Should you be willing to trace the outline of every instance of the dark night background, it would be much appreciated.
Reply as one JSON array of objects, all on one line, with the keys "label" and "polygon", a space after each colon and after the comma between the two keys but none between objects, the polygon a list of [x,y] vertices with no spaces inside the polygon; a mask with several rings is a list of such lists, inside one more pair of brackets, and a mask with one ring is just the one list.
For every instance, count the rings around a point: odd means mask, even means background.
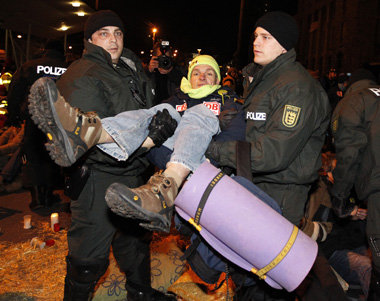
[{"label": "dark night background", "polygon": [[[88,14],[97,10],[111,9],[118,13],[123,20],[126,28],[125,45],[139,55],[144,50],[144,60],[148,58],[152,45],[152,27],[158,27],[157,39],[169,40],[172,46],[178,50],[178,61],[185,62],[200,48],[202,54],[212,54],[221,65],[227,65],[233,58],[237,67],[241,68],[252,61],[252,36],[257,19],[268,11],[280,10],[296,16],[300,31],[300,37],[296,48],[297,58],[306,68],[316,71],[318,76],[325,75],[331,67],[341,72],[349,72],[366,62],[379,67],[380,31],[380,23],[378,19],[380,8],[379,0],[368,0],[364,1],[354,0],[310,0],[306,1],[288,0],[233,0],[227,3],[219,0],[195,0],[191,1],[157,0],[81,0],[82,4],[80,9],[71,6],[72,0],[0,0],[0,49],[6,49],[10,59],[15,61],[15,65],[19,65],[29,59],[39,56],[47,41],[54,38],[62,40],[67,48],[67,58],[69,62],[80,57],[83,50],[83,28],[87,17],[80,17],[75,14],[81,9]],[[68,25],[70,29],[66,32],[58,30],[62,24]],[[240,15],[240,7],[243,2],[244,8]]]},{"label": "dark night background", "polygon": [[[125,23],[126,33],[125,46],[138,53],[142,50],[147,51],[152,47],[152,40],[149,36],[154,26],[158,28],[157,39],[169,40],[172,46],[178,49],[180,53],[196,53],[198,49],[202,49],[202,53],[215,55],[221,63],[230,60],[237,49],[237,43],[239,27],[240,1],[234,0],[227,3],[220,1],[207,1],[203,0],[183,1],[158,0],[154,1],[135,0],[131,1],[109,0],[98,0],[98,9],[111,9],[118,13]],[[255,22],[266,11],[281,10],[294,15],[296,12],[297,0],[275,0],[271,1],[257,0],[245,0],[244,8],[240,57],[245,65],[250,57],[251,36]],[[96,8],[96,0],[85,0],[87,4],[94,9]]]},{"label": "dark night background", "polygon": [[[71,7],[71,0],[14,0],[10,2],[6,0],[0,0],[0,28],[5,29],[0,31],[0,49],[5,49],[7,41],[9,56],[13,59],[17,56],[18,63],[26,62],[27,57],[31,59],[40,55],[44,45],[50,39],[56,38],[64,40],[67,50],[68,61],[81,57],[83,49],[83,28],[87,17],[77,17],[74,12],[81,10],[89,13],[99,10],[110,9],[116,12],[122,19],[125,25],[125,47],[129,48],[144,59],[148,59],[153,42],[152,37],[152,27],[158,28],[156,39],[168,40],[173,48],[178,50],[178,61],[186,62],[200,48],[202,54],[209,54],[214,56],[221,65],[228,63],[234,58],[235,65],[241,68],[252,60],[252,36],[257,19],[268,11],[281,10],[293,15],[297,13],[297,0],[232,0],[227,3],[223,1],[209,0],[176,1],[172,0],[81,0],[83,5],[79,9]],[[70,30],[65,33],[57,29],[63,24],[69,25]],[[6,38],[6,30],[12,30],[13,42]],[[31,36],[29,50],[27,45],[29,29]],[[17,34],[22,34],[22,38],[16,39]],[[242,3],[244,7],[240,15]],[[139,54],[144,50],[144,55]],[[241,25],[239,32],[239,21]]]}]

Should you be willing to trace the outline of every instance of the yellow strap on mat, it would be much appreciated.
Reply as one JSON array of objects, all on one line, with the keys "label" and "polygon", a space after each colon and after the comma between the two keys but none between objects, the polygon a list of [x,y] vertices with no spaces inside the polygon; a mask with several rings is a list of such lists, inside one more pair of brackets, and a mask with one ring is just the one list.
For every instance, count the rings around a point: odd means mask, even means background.
[{"label": "yellow strap on mat", "polygon": [[298,232],[298,227],[294,226],[293,225],[293,230],[289,239],[284,247],[278,255],[267,265],[258,271],[254,266],[251,270],[251,272],[255,274],[261,279],[265,279],[268,272],[279,264],[288,253],[293,245],[296,239]]},{"label": "yellow strap on mat", "polygon": [[192,218],[191,218],[187,221],[191,224],[200,232],[202,228],[199,224],[195,223],[194,219]]}]

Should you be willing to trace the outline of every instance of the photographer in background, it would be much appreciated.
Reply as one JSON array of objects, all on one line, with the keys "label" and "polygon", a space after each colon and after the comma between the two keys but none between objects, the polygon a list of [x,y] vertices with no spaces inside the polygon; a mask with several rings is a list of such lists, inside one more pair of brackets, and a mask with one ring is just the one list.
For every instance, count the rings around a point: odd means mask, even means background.
[{"label": "photographer in background", "polygon": [[185,72],[174,62],[173,57],[173,50],[168,41],[159,41],[154,44],[153,50],[153,55],[148,65],[148,75],[151,79],[154,84],[155,88],[155,94],[154,103],[155,105],[160,103],[164,100],[169,98],[175,91],[180,85],[182,77],[186,76]]}]

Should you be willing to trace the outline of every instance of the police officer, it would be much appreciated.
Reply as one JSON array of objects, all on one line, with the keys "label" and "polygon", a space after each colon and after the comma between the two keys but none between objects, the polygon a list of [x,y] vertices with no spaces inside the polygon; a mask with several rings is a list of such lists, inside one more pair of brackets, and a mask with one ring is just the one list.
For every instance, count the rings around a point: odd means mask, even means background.
[{"label": "police officer", "polygon": [[369,71],[365,69],[359,69],[352,73],[347,90],[344,97],[338,104],[333,114],[332,121],[332,130],[336,152],[337,164],[333,172],[334,184],[331,190],[333,208],[339,217],[354,215],[359,216],[360,212],[355,205],[348,200],[353,186],[359,200],[367,203],[368,210],[367,227],[367,235],[372,255],[373,267],[368,300],[380,300],[380,172],[380,87],[376,82],[375,76]]},{"label": "police officer", "polygon": [[[132,187],[142,185],[148,165],[148,160],[137,154],[122,162],[108,156],[96,148],[92,148],[78,165],[85,166],[84,170],[88,180],[75,181],[75,172],[71,175],[73,186],[72,192],[80,195],[71,199],[71,225],[67,234],[69,252],[66,258],[67,270],[65,281],[64,300],[90,300],[96,283],[109,266],[109,255],[111,244],[114,255],[121,270],[125,272],[127,281],[126,286],[128,300],[166,300],[162,293],[151,288],[150,283],[150,235],[133,221],[120,223],[119,219],[109,211],[104,198],[106,189],[112,183],[119,182]],[[102,10],[94,13],[87,19],[84,30],[84,55],[78,60],[73,62],[65,73],[56,83],[61,94],[73,105],[85,111],[96,111],[101,118],[115,115],[120,112],[151,107],[153,98],[152,86],[144,71],[140,60],[131,50],[124,48],[124,25],[117,14],[109,10]],[[79,133],[84,132],[87,122],[77,115]],[[89,122],[96,122],[94,117]]]},{"label": "police officer", "polygon": [[[273,198],[280,206],[283,216],[296,225],[301,221],[311,185],[318,177],[318,171],[321,166],[321,151],[330,119],[330,108],[328,98],[323,88],[296,59],[295,47],[298,37],[298,30],[296,22],[290,15],[277,11],[266,14],[257,20],[253,44],[254,56],[254,63],[245,68],[245,100],[244,107],[247,124],[246,129],[245,140],[250,143],[250,163],[253,180],[255,184]],[[236,167],[236,141],[216,142],[211,143],[206,154],[224,166]],[[258,299],[273,300],[269,298],[285,300],[292,297],[284,292],[280,292],[266,288],[261,292],[256,285],[240,291],[238,296],[242,300],[254,300]]]},{"label": "police officer", "polygon": [[55,39],[47,43],[42,57],[37,59],[28,61],[19,68],[14,75],[10,85],[7,99],[8,101],[9,121],[6,122],[10,125],[20,126],[25,119],[25,131],[22,150],[26,159],[26,163],[23,172],[23,185],[29,188],[31,193],[31,202],[29,205],[32,210],[42,209],[45,206],[49,206],[54,202],[60,199],[53,194],[53,188],[60,184],[60,169],[50,158],[44,146],[46,140],[45,136],[30,118],[27,107],[27,99],[30,87],[39,77],[48,77],[55,80],[65,72],[67,65],[65,60],[63,44]]},{"label": "police officer", "polygon": [[[329,105],[327,96],[323,89],[310,75],[301,64],[295,61],[296,55],[294,48],[298,37],[298,29],[295,20],[287,14],[282,12],[269,12],[256,22],[255,39],[253,43],[254,53],[254,64],[259,67],[249,68],[256,73],[249,75],[244,107],[247,121],[246,140],[251,143],[251,170],[253,177],[253,182],[276,200],[279,204],[285,217],[297,226],[304,214],[304,209],[311,183],[318,178],[318,170],[321,165],[320,151],[324,142],[324,135],[329,123]],[[223,165],[236,167],[236,141],[228,141],[223,143],[215,142],[210,145],[208,155]]]}]

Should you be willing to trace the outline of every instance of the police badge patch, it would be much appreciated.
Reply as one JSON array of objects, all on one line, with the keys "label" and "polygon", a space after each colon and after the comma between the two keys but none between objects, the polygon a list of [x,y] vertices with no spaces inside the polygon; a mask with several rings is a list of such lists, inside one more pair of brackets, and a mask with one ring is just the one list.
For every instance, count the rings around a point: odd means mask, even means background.
[{"label": "police badge patch", "polygon": [[300,114],[301,108],[296,106],[290,105],[285,105],[282,121],[283,125],[290,128],[294,127],[297,123]]}]

